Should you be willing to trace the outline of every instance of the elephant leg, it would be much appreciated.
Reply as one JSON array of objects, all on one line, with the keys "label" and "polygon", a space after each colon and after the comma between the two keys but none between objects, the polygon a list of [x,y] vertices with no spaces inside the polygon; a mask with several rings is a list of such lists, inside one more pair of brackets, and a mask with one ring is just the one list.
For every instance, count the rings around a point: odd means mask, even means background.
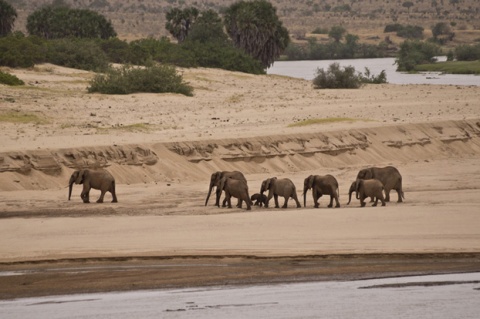
[{"label": "elephant leg", "polygon": [[386,206],[385,199],[384,201],[383,194],[380,198],[381,202],[382,202],[382,206]]},{"label": "elephant leg", "polygon": [[232,208],[231,202],[231,198],[230,194],[226,193],[225,201],[227,201],[228,205],[227,207],[230,208]]},{"label": "elephant leg", "polygon": [[398,203],[403,202],[402,195],[403,192],[401,188],[397,189],[396,190],[398,195],[398,199],[397,201]]},{"label": "elephant leg", "polygon": [[89,199],[89,195],[90,187],[85,185],[85,183],[81,194],[82,195],[80,195],[84,203],[90,203]]},{"label": "elephant leg", "polygon": [[392,189],[388,188],[385,188],[385,201],[388,202],[390,201],[390,190]]},{"label": "elephant leg", "polygon": [[238,208],[242,208],[242,206],[243,200],[239,198],[237,202],[236,208],[237,207]]},{"label": "elephant leg", "polygon": [[335,192],[334,197],[334,198],[336,202],[335,208],[339,208],[340,206],[339,199],[337,193],[338,192]]},{"label": "elephant leg", "polygon": [[377,196],[373,205],[371,206],[376,207],[378,203],[378,196]]},{"label": "elephant leg", "polygon": [[278,197],[278,195],[276,194],[274,194],[275,208],[279,208]]},{"label": "elephant leg", "polygon": [[99,198],[96,202],[99,203],[103,203],[105,193],[107,192],[103,190],[101,190],[101,194]]},{"label": "elephant leg", "polygon": [[374,202],[374,197],[372,195],[370,198],[370,202]]},{"label": "elephant leg", "polygon": [[288,206],[288,204],[289,196],[285,196],[284,199],[285,197],[284,204],[282,207],[283,208],[287,208]]},{"label": "elephant leg", "polygon": [[301,208],[301,205],[295,192],[293,196],[292,196],[296,203],[297,207],[297,208]]},{"label": "elephant leg", "polygon": [[330,202],[328,206],[328,208],[332,208],[333,206],[333,202],[334,196],[332,195],[330,195]]},{"label": "elephant leg", "polygon": [[118,202],[117,199],[115,191],[111,191],[112,197],[112,203],[116,203]]},{"label": "elephant leg", "polygon": [[247,193],[246,198],[246,200],[245,201],[247,206],[246,210],[251,210],[251,204]]},{"label": "elephant leg", "polygon": [[364,200],[366,197],[361,196],[360,199],[361,207],[365,207],[366,203]]}]

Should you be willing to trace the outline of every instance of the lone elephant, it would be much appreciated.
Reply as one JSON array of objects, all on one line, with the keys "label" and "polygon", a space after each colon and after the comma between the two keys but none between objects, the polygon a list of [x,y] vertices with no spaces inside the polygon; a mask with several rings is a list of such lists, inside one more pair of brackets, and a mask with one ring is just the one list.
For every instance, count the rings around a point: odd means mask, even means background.
[{"label": "lone elephant", "polygon": [[112,203],[117,201],[115,189],[115,179],[108,171],[104,170],[97,170],[83,169],[74,171],[71,176],[69,182],[69,193],[68,200],[70,200],[73,186],[73,184],[83,184],[83,189],[80,196],[84,203],[89,203],[89,193],[91,188],[100,190],[101,194],[96,203],[103,203],[105,193],[109,191],[112,195]]},{"label": "lone elephant", "polygon": [[382,167],[383,168],[376,167],[366,168],[359,171],[357,175],[357,179],[367,180],[370,179],[376,179],[380,181],[383,185],[385,190],[385,201],[390,202],[390,191],[393,189],[397,191],[398,197],[398,202],[403,202],[404,195],[402,187],[402,177],[398,169],[392,166]]},{"label": "lone elephant", "polygon": [[336,206],[334,207],[340,207],[339,198],[339,188],[338,183],[335,177],[331,175],[319,176],[321,175],[309,175],[304,181],[303,198],[304,196],[304,207],[306,207],[306,198],[308,190],[312,188],[312,192],[314,203],[314,207],[317,208],[319,207],[319,199],[324,195],[330,195],[330,202],[328,206],[329,208],[333,207],[333,201],[335,198]]},{"label": "lone elephant", "polygon": [[[205,206],[207,206],[209,198],[213,189],[213,187],[216,187],[216,200],[215,205],[219,207],[220,207],[220,199],[222,191],[219,187],[220,185],[220,181],[225,177],[244,181],[246,184],[246,179],[242,173],[238,171],[218,171],[214,173],[212,173],[207,198],[206,196]],[[238,206],[242,205],[240,199],[237,205]],[[223,201],[223,206],[225,206],[226,202],[226,200]]]},{"label": "lone elephant", "polygon": [[277,179],[277,177],[273,177],[267,179],[262,182],[260,192],[262,195],[265,191],[269,191],[265,205],[267,209],[270,198],[274,197],[275,203],[275,208],[279,208],[278,196],[282,196],[285,200],[282,208],[287,208],[289,198],[293,198],[296,202],[297,208],[300,208],[301,206],[296,193],[296,188],[294,184],[290,179],[286,178],[281,179]]},{"label": "lone elephant", "polygon": [[[377,206],[379,200],[381,200],[382,206],[386,206],[385,201],[383,194],[384,186],[380,181],[375,179],[371,179],[365,180],[358,179],[353,182],[351,188],[355,186],[356,195],[357,199],[360,199],[361,207],[363,207],[366,205],[365,200],[367,197],[375,198],[375,203],[371,206]],[[349,201],[346,205],[350,204],[352,192],[349,192]]]},{"label": "lone elephant", "polygon": [[239,180],[227,177],[223,177],[220,181],[218,188],[225,192],[225,198],[228,204],[228,208],[232,208],[231,203],[231,197],[239,198],[240,204],[239,208],[241,208],[241,201],[245,201],[247,206],[247,210],[251,210],[251,205],[253,204],[249,196],[248,191],[248,186],[246,182],[247,181]]}]

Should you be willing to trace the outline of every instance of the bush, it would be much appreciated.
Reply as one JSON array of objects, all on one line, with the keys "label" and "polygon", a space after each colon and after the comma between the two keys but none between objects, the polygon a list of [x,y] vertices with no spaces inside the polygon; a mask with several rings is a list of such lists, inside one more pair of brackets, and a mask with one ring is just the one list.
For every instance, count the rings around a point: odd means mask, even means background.
[{"label": "bush", "polygon": [[107,55],[103,52],[97,42],[92,39],[79,39],[71,38],[69,39],[62,39],[50,40],[48,43],[47,61],[54,64],[77,69],[88,70],[100,72],[105,71],[108,67],[109,63]]},{"label": "bush", "polygon": [[400,50],[398,54],[397,58],[395,62],[398,66],[396,71],[410,71],[414,70],[415,66],[419,64],[432,63],[436,61],[435,57],[441,52],[438,46],[432,43],[426,42],[405,40],[400,46]]},{"label": "bush", "polygon": [[385,70],[382,70],[379,75],[375,76],[376,75],[371,74],[369,68],[365,67],[365,73],[360,75],[362,83],[369,84],[380,84],[387,83],[386,73]]},{"label": "bush", "polygon": [[318,27],[316,28],[312,31],[312,34],[327,34],[329,33],[329,29],[327,28]]},{"label": "bush", "polygon": [[0,84],[4,84],[12,86],[23,85],[24,85],[24,81],[20,80],[19,78],[14,75],[8,74],[10,73],[2,72],[0,69]]},{"label": "bush", "polygon": [[480,60],[480,44],[475,44],[477,45],[459,45],[459,46],[455,48],[455,55],[457,60],[460,61],[471,61]]},{"label": "bush", "polygon": [[352,66],[343,67],[341,70],[339,63],[331,63],[327,71],[323,69],[317,68],[317,74],[313,80],[313,84],[315,89],[323,89],[330,88],[334,89],[339,88],[359,88],[362,84],[362,80],[360,75],[355,72],[355,68]]},{"label": "bush", "polygon": [[384,29],[384,33],[395,32],[397,32],[404,28],[403,27],[401,24],[397,23],[393,24],[391,24],[387,25]]},{"label": "bush", "polygon": [[100,74],[95,76],[90,83],[88,90],[89,93],[96,92],[107,94],[128,94],[138,92],[163,93],[171,92],[172,93],[178,93],[189,96],[193,96],[193,88],[185,83],[181,75],[177,74],[175,67],[167,65],[159,65],[155,66],[142,68],[136,68],[129,66],[125,66],[119,69],[109,68],[104,75]]},{"label": "bush", "polygon": [[18,33],[4,37],[0,37],[0,65],[7,66],[15,68],[20,67],[25,68],[35,66],[33,64],[45,62],[46,58],[47,47],[45,41],[35,36],[29,37],[24,37],[23,34]]}]

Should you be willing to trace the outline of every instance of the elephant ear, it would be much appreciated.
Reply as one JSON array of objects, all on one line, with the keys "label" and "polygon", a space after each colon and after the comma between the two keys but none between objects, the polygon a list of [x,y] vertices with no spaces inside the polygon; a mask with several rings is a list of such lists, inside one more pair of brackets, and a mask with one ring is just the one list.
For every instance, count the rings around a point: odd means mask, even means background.
[{"label": "elephant ear", "polygon": [[366,169],[364,174],[364,178],[362,179],[372,179],[373,177],[373,170],[371,169]]},{"label": "elephant ear", "polygon": [[357,193],[358,194],[360,190],[361,187],[363,187],[364,181],[363,179],[357,179],[356,184],[355,190]]},{"label": "elephant ear", "polygon": [[273,185],[273,184],[277,179],[277,177],[274,177],[267,179],[266,188],[268,191]]},{"label": "elephant ear", "polygon": [[310,175],[308,178],[308,183],[309,189],[312,189],[314,184],[314,181],[315,179],[313,175]]},{"label": "elephant ear", "polygon": [[82,184],[84,182],[85,178],[87,175],[87,170],[81,169],[83,170],[79,170],[77,175],[76,178],[75,183],[78,184]]},{"label": "elephant ear", "polygon": [[223,190],[227,179],[228,178],[224,177],[220,179],[218,188],[219,190]]}]

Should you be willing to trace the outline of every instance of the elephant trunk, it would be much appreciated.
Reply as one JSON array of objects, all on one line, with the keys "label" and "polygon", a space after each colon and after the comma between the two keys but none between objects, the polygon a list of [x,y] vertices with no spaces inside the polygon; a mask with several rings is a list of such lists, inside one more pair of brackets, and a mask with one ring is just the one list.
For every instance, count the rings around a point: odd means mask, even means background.
[{"label": "elephant trunk", "polygon": [[207,206],[209,198],[213,189],[214,185],[213,183],[210,183],[209,191],[207,197],[206,196],[205,206]]},{"label": "elephant trunk", "polygon": [[72,178],[70,178],[69,185],[69,189],[68,200],[70,200],[73,187],[74,181],[74,179]]},{"label": "elephant trunk", "polygon": [[350,189],[349,194],[349,200],[347,204],[348,206],[350,204],[353,191],[354,190]]}]

